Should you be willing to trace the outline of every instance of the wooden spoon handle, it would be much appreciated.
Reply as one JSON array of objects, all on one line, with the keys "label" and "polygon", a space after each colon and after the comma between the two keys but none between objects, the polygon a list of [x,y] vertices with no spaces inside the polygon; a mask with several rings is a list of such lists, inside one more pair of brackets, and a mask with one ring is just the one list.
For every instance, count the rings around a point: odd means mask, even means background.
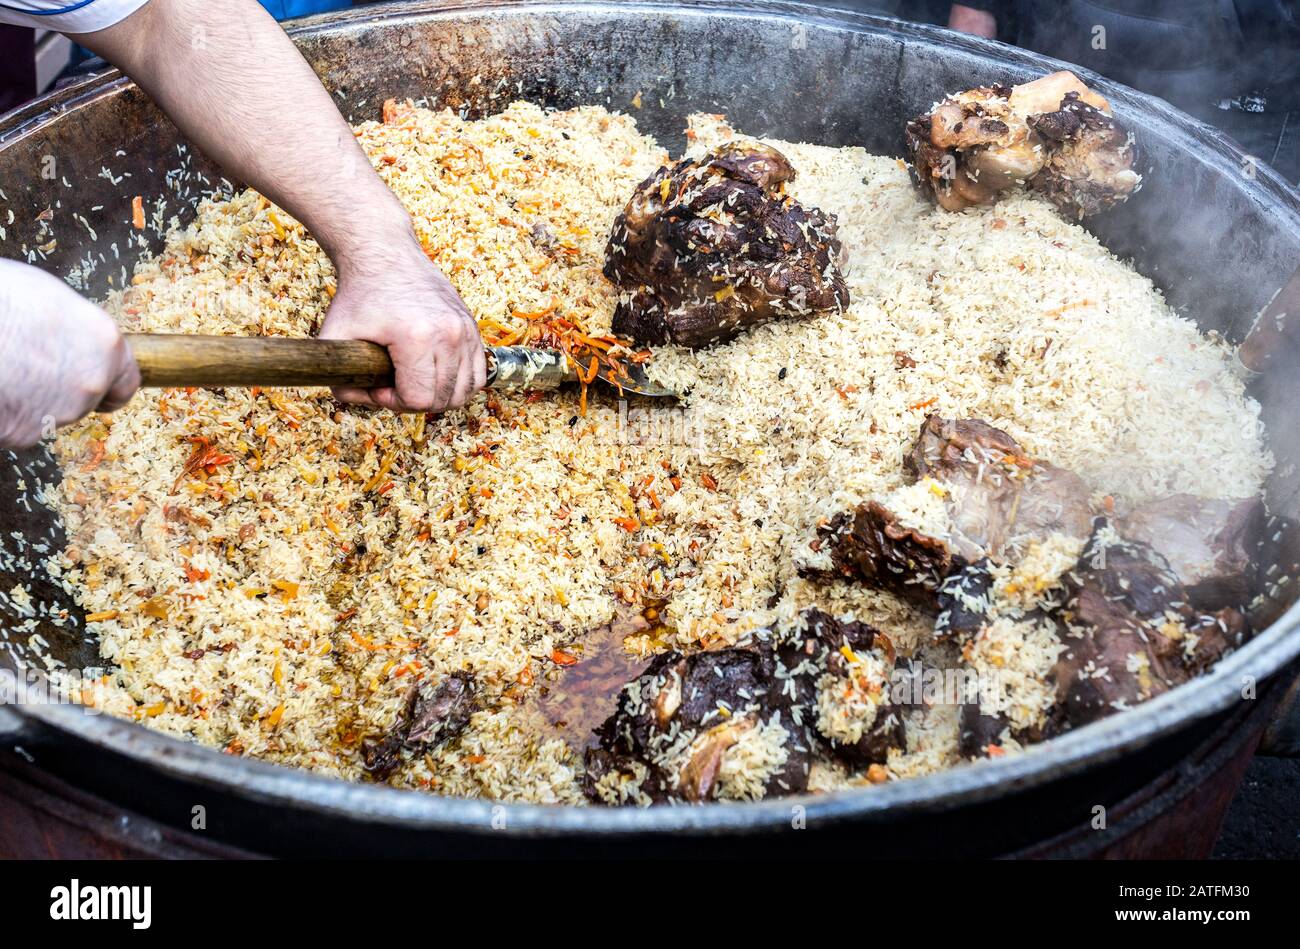
[{"label": "wooden spoon handle", "polygon": [[385,347],[362,341],[249,337],[201,336],[183,334],[129,334],[126,338],[139,366],[144,387],[239,387],[243,386],[288,387],[334,386],[367,388],[393,385],[394,369]]},{"label": "wooden spoon handle", "polygon": [[[313,387],[317,386],[374,388],[394,385],[394,367],[385,348],[370,342],[289,338],[206,336],[182,334],[128,334],[126,338],[139,367],[143,387]],[[575,378],[566,356],[557,351],[516,347],[491,347],[487,348],[487,387],[506,389],[553,389]]]}]

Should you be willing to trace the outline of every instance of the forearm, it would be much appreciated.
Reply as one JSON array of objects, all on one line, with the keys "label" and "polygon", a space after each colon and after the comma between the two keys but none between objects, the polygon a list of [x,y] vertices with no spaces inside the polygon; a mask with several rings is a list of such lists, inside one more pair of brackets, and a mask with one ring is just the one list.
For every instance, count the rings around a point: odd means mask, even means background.
[{"label": "forearm", "polygon": [[300,219],[329,254],[339,272],[338,288],[319,333],[324,338],[365,339],[386,346],[396,369],[396,386],[367,391],[336,390],[338,398],[403,411],[441,411],[462,405],[484,384],[485,362],[478,326],[452,286],[429,260],[416,238],[409,215],[373,169],[331,97],[283,31],[255,0],[153,0],[116,26],[78,39],[130,75],[167,113],[195,145],[224,168]]},{"label": "forearm", "polygon": [[330,96],[288,37],[255,0],[155,0],[115,27],[77,39],[131,76],[161,106],[191,141],[221,166],[303,221],[342,272],[379,266],[411,236],[409,216],[375,172]]}]

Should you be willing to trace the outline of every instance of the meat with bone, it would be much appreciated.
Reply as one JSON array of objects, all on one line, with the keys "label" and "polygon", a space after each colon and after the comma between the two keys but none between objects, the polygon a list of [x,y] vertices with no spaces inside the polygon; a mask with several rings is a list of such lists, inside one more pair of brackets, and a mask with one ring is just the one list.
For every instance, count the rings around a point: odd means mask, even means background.
[{"label": "meat with bone", "polygon": [[841,248],[833,215],[805,207],[784,192],[796,173],[782,153],[760,143],[734,142],[713,150],[701,160],[684,160],[671,167],[662,167],[641,184],[614,223],[606,251],[605,275],[622,290],[612,324],[615,333],[648,344],[674,343],[695,348],[732,338],[750,325],[777,318],[796,318],[849,305],[848,289],[840,269]]},{"label": "meat with bone", "polygon": [[796,725],[774,691],[776,662],[770,650],[736,648],[685,656],[674,651],[657,656],[645,672],[620,692],[615,713],[599,728],[600,746],[586,752],[587,792],[593,800],[604,800],[611,789],[610,776],[620,795],[626,795],[629,781],[651,800],[707,801],[717,797],[725,757],[740,741],[776,736],[779,749],[771,757],[772,765],[764,770],[757,796],[801,791],[806,787],[811,750],[807,729]]},{"label": "meat with bone", "polygon": [[909,121],[904,133],[918,183],[948,211],[992,203],[1001,192],[1018,185],[1032,185],[1071,217],[1082,217],[1127,198],[1142,180],[1135,170],[1136,150],[1127,132],[1110,115],[1109,103],[1069,72],[1062,71],[1010,88],[998,85],[976,88],[947,97],[928,113]]},{"label": "meat with bone", "polygon": [[1260,498],[1236,499],[1205,499],[1179,494],[1142,505],[1118,520],[1117,529],[1125,538],[1148,545],[1163,557],[1186,590],[1190,602],[1200,609],[1213,610],[1228,606],[1244,606],[1255,593],[1253,566],[1258,560],[1267,517]]},{"label": "meat with bone", "polygon": [[1043,170],[1032,179],[1032,186],[1070,217],[1081,219],[1124,201],[1135,190],[1141,179],[1133,167],[1136,160],[1136,148],[1128,132],[1106,112],[1081,100],[1077,93],[1069,92],[1057,111],[1029,116],[1028,123],[1044,142],[1050,143],[1049,156]]},{"label": "meat with bone", "polygon": [[1057,533],[1083,537],[1089,532],[1091,517],[1088,486],[1074,473],[1027,457],[1020,445],[1004,432],[980,420],[948,420],[933,414],[926,419],[913,446],[904,458],[904,467],[916,477],[930,477],[941,483],[947,492],[952,538],[958,552],[970,561],[985,555],[1003,561],[1021,552],[1027,542]]},{"label": "meat with bone", "polygon": [[999,562],[1015,558],[1030,543],[1057,533],[1086,538],[1091,524],[1089,489],[1074,473],[1026,457],[1018,443],[1007,434],[980,420],[951,420],[930,415],[904,459],[904,468],[917,479],[931,479],[933,491],[943,497],[941,522],[928,524],[925,529],[904,522],[901,513],[890,508],[889,499],[865,501],[851,512],[840,512],[819,528],[815,544],[830,568],[807,568],[804,575],[848,577],[900,595],[931,611],[946,577],[985,556]]},{"label": "meat with bone", "polygon": [[1249,628],[1244,615],[1229,606],[1212,613],[1197,610],[1189,602],[1188,594],[1164,558],[1146,544],[1123,540],[1108,521],[1101,517],[1075,571],[1066,578],[1071,595],[1057,616],[1065,648],[1053,671],[1058,700],[1056,727],[1076,727],[1153,697],[1200,674],[1245,640]]},{"label": "meat with bone", "polygon": [[[1150,698],[1204,671],[1245,639],[1249,626],[1241,612],[1259,584],[1253,568],[1267,517],[1258,499],[1215,501],[1180,495],[1142,506],[1119,523],[1119,533],[1106,519],[1093,520],[1086,485],[1074,473],[1026,458],[1019,444],[1004,432],[978,420],[951,420],[930,416],[903,461],[907,471],[943,496],[942,517],[921,511],[899,492],[835,516],[820,528],[815,543],[820,561],[805,575],[847,577],[899,594],[935,615],[935,638],[956,641],[962,648],[964,668],[994,678],[963,706],[960,746],[965,754],[980,754],[1008,731],[1017,741],[1031,742]],[[889,504],[909,512],[907,522]]]},{"label": "meat with bone", "polygon": [[434,748],[459,735],[466,727],[475,706],[475,679],[470,673],[454,673],[435,683],[422,683],[410,688],[406,704],[395,726],[382,738],[366,742],[362,748],[364,765],[368,773],[380,781],[388,778],[402,763],[404,751],[419,754]]},{"label": "meat with bone", "polygon": [[[1007,729],[1018,742],[1033,742],[1146,701],[1206,671],[1248,636],[1248,623],[1240,611],[1227,606],[1211,612],[1193,607],[1187,592],[1165,559],[1148,545],[1122,538],[1107,519],[1099,517],[1075,567],[1061,577],[1062,596],[1022,615],[1010,610],[1014,622],[1033,625],[1052,641],[1055,657],[1046,678],[1052,691],[1034,721],[1013,723],[994,692],[983,691],[963,709],[960,749],[966,755],[979,755]],[[954,607],[949,629],[965,642],[964,655],[974,657],[987,634],[1008,614],[1008,605],[992,596],[964,598],[957,587],[977,588],[976,579],[958,573],[945,584],[944,596],[961,601],[961,612]],[[1022,708],[1038,685],[1019,685],[1022,694],[1010,696]]]},{"label": "meat with bone", "polygon": [[851,511],[837,514],[819,530],[815,544],[827,552],[832,566],[832,571],[804,570],[805,575],[854,579],[872,587],[889,591],[925,609],[932,604],[944,580],[962,561],[955,555],[947,542],[916,529],[904,526],[895,514],[878,501],[866,501]]},{"label": "meat with bone", "polygon": [[[747,645],[684,656],[674,651],[661,655],[621,692],[615,712],[599,729],[600,744],[586,753],[586,791],[593,802],[616,803],[625,799],[699,802],[720,798],[748,798],[794,793],[805,790],[816,741],[829,753],[856,764],[883,761],[888,750],[904,740],[901,712],[890,702],[889,681],[895,657],[886,637],[864,624],[842,621],[810,609],[797,628],[780,635],[762,630]],[[748,762],[748,768],[727,768],[731,760]]]}]

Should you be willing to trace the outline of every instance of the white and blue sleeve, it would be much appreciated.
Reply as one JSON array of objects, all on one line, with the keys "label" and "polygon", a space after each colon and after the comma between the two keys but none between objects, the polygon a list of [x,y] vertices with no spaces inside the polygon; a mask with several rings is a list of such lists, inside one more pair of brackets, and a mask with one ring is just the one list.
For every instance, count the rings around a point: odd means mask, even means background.
[{"label": "white and blue sleeve", "polygon": [[0,0],[0,22],[67,33],[90,33],[107,28],[120,22],[145,5],[149,0]]}]

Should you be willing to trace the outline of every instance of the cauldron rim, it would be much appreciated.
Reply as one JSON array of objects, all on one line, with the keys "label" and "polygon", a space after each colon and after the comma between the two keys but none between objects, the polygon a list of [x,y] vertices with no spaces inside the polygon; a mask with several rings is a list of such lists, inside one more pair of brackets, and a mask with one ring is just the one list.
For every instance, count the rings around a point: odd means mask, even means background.
[{"label": "cauldron rim", "polygon": [[[123,720],[66,705],[15,706],[16,717],[61,732],[169,776],[212,787],[262,803],[282,804],[351,820],[419,828],[522,835],[696,833],[776,830],[790,827],[793,808],[800,807],[804,821],[821,823],[906,812],[937,811],[988,800],[1045,783],[1116,759],[1242,700],[1243,682],[1262,682],[1300,655],[1300,604],[1296,604],[1251,642],[1220,662],[1211,673],[1128,711],[1071,732],[1019,754],[874,787],[748,803],[714,803],[690,807],[612,808],[510,803],[457,798],[346,781],[253,759],[234,757]],[[420,0],[372,6],[307,18],[288,26],[294,38],[305,39],[349,26],[500,13],[628,12],[630,8],[686,16],[755,16],[867,33],[890,33],[1022,67],[1073,70],[1109,98],[1119,113],[1142,113],[1144,123],[1161,123],[1172,137],[1180,137],[1225,175],[1240,169],[1247,156],[1227,137],[1163,102],[1066,63],[1003,44],[931,26],[778,0],[611,3],[606,0],[492,0],[470,3],[459,0]],[[118,94],[132,83],[114,70],[87,78],[0,117],[0,148],[95,100]],[[1249,189],[1258,203],[1290,219],[1288,228],[1300,235],[1300,195],[1267,166],[1261,166]]]}]

